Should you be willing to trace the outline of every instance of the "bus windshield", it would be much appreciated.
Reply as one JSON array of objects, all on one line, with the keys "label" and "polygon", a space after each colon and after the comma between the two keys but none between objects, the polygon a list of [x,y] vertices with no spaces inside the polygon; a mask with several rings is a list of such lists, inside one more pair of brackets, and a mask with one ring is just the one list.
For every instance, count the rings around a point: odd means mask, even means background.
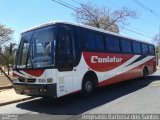
[{"label": "bus windshield", "polygon": [[21,36],[21,41],[20,43],[16,61],[17,61],[16,67],[19,68],[35,68],[50,67],[54,66],[55,52],[55,42],[56,44],[55,35],[55,30],[51,27],[46,27],[48,28],[43,28],[39,30],[34,31],[34,34],[33,32],[23,33]]}]

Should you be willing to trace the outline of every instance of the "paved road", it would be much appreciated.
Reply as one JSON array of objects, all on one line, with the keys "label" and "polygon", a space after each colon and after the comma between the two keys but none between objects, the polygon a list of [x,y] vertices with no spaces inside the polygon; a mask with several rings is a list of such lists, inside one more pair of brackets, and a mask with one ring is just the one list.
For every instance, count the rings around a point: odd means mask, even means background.
[{"label": "paved road", "polygon": [[[66,119],[81,119],[81,114],[86,113],[159,113],[160,115],[160,71],[158,74],[158,72],[151,76],[150,76],[148,80],[146,81],[140,79],[128,81],[116,84],[116,85],[109,86],[98,89],[94,96],[87,98],[83,98],[79,96],[79,94],[72,95],[60,98],[55,100],[53,99],[36,98],[36,99],[23,102],[21,102],[9,105],[0,107],[0,114],[8,113],[11,114],[21,114],[19,118],[24,120],[28,120],[29,117],[31,117],[35,120],[52,120],[57,119],[55,120]],[[37,115],[30,115],[32,114],[39,114]]]}]

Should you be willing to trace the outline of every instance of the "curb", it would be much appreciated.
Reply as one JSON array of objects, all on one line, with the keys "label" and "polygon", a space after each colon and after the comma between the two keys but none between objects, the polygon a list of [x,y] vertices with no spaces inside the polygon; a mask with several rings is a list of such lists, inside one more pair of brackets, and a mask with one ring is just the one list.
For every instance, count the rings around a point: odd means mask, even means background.
[{"label": "curb", "polygon": [[6,89],[10,89],[13,88],[13,85],[9,86],[0,87],[0,90]]},{"label": "curb", "polygon": [[28,98],[24,98],[16,100],[3,103],[0,103],[0,106],[2,106],[14,103],[24,101],[35,98],[36,97],[26,97]]}]

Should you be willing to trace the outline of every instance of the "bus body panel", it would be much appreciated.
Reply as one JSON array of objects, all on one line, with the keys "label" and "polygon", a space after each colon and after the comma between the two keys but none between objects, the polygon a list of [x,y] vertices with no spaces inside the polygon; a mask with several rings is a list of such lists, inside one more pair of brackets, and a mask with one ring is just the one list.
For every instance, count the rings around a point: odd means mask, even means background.
[{"label": "bus body panel", "polygon": [[[86,63],[88,66],[90,68],[97,74],[99,82],[101,82],[105,80],[108,80],[114,78],[116,82],[135,78],[140,77],[142,77],[143,73],[143,70],[144,66],[147,66],[149,74],[151,74],[156,71],[153,70],[153,64],[155,61],[155,56],[147,56],[135,55],[121,54],[109,53],[83,52],[83,53]],[[122,76],[117,79],[116,79],[118,75]],[[114,59],[117,58],[117,61]],[[120,60],[122,61],[119,61]]]},{"label": "bus body panel", "polygon": [[[33,96],[44,96],[57,97],[57,81],[56,76],[57,74],[55,69],[47,69],[31,70],[27,69],[29,70],[14,70],[13,72],[13,76],[14,86],[13,84],[15,91],[19,94],[23,94]],[[28,92],[26,91],[29,90]]]}]

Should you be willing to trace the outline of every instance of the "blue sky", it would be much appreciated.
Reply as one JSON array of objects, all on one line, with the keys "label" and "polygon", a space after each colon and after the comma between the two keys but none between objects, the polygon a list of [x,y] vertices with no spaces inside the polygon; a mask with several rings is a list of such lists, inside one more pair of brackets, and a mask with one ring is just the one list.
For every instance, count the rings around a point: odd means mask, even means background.
[{"label": "blue sky", "polygon": [[[53,0],[0,0],[0,23],[5,25],[15,30],[14,36],[14,40],[18,42],[19,38],[21,32],[26,29],[39,24],[54,20],[65,20],[74,22],[75,21],[73,16],[72,15],[73,11],[52,1]],[[153,37],[154,35],[158,34],[159,30],[160,22],[160,16],[158,17],[152,13],[139,6],[135,4],[134,0],[91,0],[89,1],[98,6],[104,6],[109,8],[115,10],[124,6],[137,11],[138,15],[139,18],[134,20],[133,19],[129,19],[130,25],[125,27],[137,32],[145,34],[145,35]],[[141,3],[148,9],[150,9],[160,15],[160,9],[159,4],[160,6],[160,0],[137,0]],[[131,32],[128,31],[122,28],[120,34],[127,36],[133,37],[137,38],[141,40],[151,41],[151,38]],[[71,0],[63,0],[75,6],[79,6],[76,3]],[[76,0],[79,2],[87,2],[87,0]]]}]

